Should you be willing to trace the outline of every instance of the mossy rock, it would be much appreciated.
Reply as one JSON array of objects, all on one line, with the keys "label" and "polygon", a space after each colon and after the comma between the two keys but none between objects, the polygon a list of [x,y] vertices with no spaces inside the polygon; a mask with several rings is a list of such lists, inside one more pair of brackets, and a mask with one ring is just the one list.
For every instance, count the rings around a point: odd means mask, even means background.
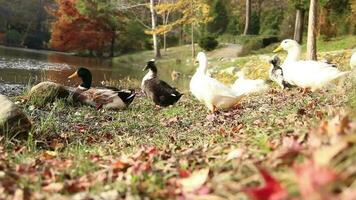
[{"label": "mossy rock", "polygon": [[57,99],[62,98],[66,98],[68,97],[70,93],[68,89],[64,86],[53,82],[42,82],[32,87],[29,94],[29,99],[32,104],[38,106],[43,106],[48,103],[55,101]]},{"label": "mossy rock", "polygon": [[27,138],[28,134],[31,129],[32,125],[29,119],[26,115],[20,108],[4,95],[0,95],[0,136],[5,136],[10,138],[14,137],[19,138]]}]

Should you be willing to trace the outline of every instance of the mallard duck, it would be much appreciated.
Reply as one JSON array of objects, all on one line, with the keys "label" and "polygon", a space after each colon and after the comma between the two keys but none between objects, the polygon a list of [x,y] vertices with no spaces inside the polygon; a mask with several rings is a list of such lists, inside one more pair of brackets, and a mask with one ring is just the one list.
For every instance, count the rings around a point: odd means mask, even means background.
[{"label": "mallard duck", "polygon": [[81,78],[82,82],[78,87],[73,96],[75,100],[80,101],[80,102],[97,108],[114,109],[123,109],[128,107],[132,102],[136,94],[133,90],[120,90],[116,88],[112,87],[100,88],[91,88],[92,81],[92,77],[91,73],[88,69],[84,68],[79,68],[77,71],[67,78],[73,78],[77,77]]},{"label": "mallard duck", "polygon": [[226,110],[231,108],[238,103],[241,97],[240,95],[237,95],[235,91],[231,88],[225,85],[217,80],[212,78],[206,74],[207,66],[207,59],[205,53],[199,52],[197,56],[197,61],[199,62],[199,66],[197,69],[190,82],[190,90],[193,95],[200,101],[204,103],[210,111],[214,112],[220,109]]},{"label": "mallard duck", "polygon": [[350,60],[350,65],[351,69],[355,68],[356,66],[356,51],[354,52],[353,53]]},{"label": "mallard duck", "polygon": [[237,73],[238,79],[236,79],[236,80],[232,86],[231,86],[235,93],[239,95],[247,95],[261,92],[266,90],[267,88],[268,90],[268,86],[264,80],[260,79],[246,79],[245,76],[244,72],[242,70],[238,72]]},{"label": "mallard duck", "polygon": [[269,61],[269,62],[271,65],[269,72],[269,78],[273,81],[277,83],[282,89],[284,89],[288,87],[291,87],[291,85],[285,81],[283,75],[283,71],[281,67],[280,66],[280,58],[276,55],[274,55]]},{"label": "mallard duck", "polygon": [[174,88],[169,85],[165,82],[161,80],[159,80],[157,72],[157,68],[155,64],[155,60],[151,59],[153,60],[148,61],[147,64],[143,70],[145,71],[148,70],[148,72],[144,77],[141,84],[141,88],[144,94],[153,101],[156,105],[164,107],[175,104],[181,97],[183,95],[180,93]]},{"label": "mallard duck", "polygon": [[300,60],[301,48],[299,44],[295,40],[287,39],[282,41],[279,47],[273,51],[275,53],[284,50],[288,52],[287,57],[281,67],[283,71],[283,76],[285,81],[292,85],[294,85],[305,89],[309,88],[313,91],[319,89],[331,81],[340,77],[347,74],[349,72],[343,72],[339,71],[336,67],[331,64],[310,60]]}]

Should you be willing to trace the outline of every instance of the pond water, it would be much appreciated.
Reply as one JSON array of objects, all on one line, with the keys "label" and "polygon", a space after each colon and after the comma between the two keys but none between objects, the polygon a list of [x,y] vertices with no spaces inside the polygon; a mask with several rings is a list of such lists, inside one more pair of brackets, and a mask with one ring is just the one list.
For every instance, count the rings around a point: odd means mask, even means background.
[{"label": "pond water", "polygon": [[[135,80],[140,81],[146,72],[141,71],[145,64],[143,62],[141,67],[125,65],[114,64],[111,59],[97,58],[80,57],[62,53],[50,51],[40,51],[27,49],[15,48],[0,46],[0,85],[17,84],[23,85],[34,84],[43,81],[51,81],[63,84],[69,86],[74,86],[78,84],[78,81],[70,81],[66,78],[75,71],[79,66],[88,68],[93,73],[93,85],[96,86],[100,85],[101,81],[110,80],[116,80],[128,78]],[[170,76],[171,70],[163,69],[159,72],[161,78],[179,89],[183,90],[188,87],[188,82],[186,79],[173,83]]]}]

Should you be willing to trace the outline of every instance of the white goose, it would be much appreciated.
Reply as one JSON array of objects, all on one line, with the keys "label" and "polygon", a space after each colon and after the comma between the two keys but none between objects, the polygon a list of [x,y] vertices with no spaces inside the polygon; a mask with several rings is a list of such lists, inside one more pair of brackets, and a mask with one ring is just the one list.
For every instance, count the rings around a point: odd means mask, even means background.
[{"label": "white goose", "polygon": [[199,63],[199,67],[197,69],[190,82],[190,90],[195,97],[200,101],[204,103],[210,111],[214,112],[218,109],[226,110],[231,108],[240,101],[241,96],[236,94],[234,90],[215,79],[212,78],[206,75],[207,65],[207,58],[205,53],[201,52],[197,54],[197,59]]},{"label": "white goose", "polygon": [[328,63],[309,60],[300,60],[301,50],[300,46],[295,40],[287,39],[282,41],[279,47],[272,52],[276,52],[274,53],[284,50],[288,52],[288,55],[281,67],[283,70],[283,74],[284,80],[290,84],[295,85],[304,89],[309,88],[313,91],[317,90],[324,86],[331,81],[340,77],[347,74],[349,72],[341,72],[331,64]]}]

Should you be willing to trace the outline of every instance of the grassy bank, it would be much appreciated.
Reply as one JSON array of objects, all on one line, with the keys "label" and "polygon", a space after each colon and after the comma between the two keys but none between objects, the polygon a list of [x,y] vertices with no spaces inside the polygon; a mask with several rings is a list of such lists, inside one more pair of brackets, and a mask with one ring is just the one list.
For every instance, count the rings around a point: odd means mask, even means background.
[{"label": "grassy bank", "polygon": [[[98,110],[62,100],[40,107],[34,107],[22,97],[12,97],[30,117],[34,125],[28,141],[20,141],[1,139],[0,154],[0,199],[8,199],[24,196],[34,199],[68,198],[87,199],[174,199],[178,198],[195,199],[248,199],[243,189],[265,185],[259,174],[259,169],[266,169],[283,188],[274,193],[282,191],[292,198],[305,198],[309,195],[326,195],[330,197],[346,198],[349,191],[355,191],[356,140],[354,136],[356,115],[356,87],[355,70],[347,79],[317,92],[307,94],[303,94],[295,88],[283,92],[275,87],[264,93],[242,99],[239,107],[231,111],[212,115],[187,92],[175,106],[158,109],[136,89],[139,94],[130,107],[123,111],[112,111]],[[260,73],[265,73],[264,55],[235,59],[222,60],[218,58],[211,58],[211,65],[224,67],[233,66],[244,66],[249,68],[251,77],[257,70],[264,69]],[[158,62],[176,63],[177,58],[188,64],[188,46],[172,50],[171,54]],[[147,51],[139,54],[116,58],[114,62],[134,62],[147,59],[151,56]],[[312,185],[319,176],[328,177],[316,185]],[[309,184],[310,188],[303,188],[299,183]],[[346,56],[340,63],[346,63]],[[307,195],[302,191],[310,189]],[[340,68],[349,68],[344,64]]]}]

